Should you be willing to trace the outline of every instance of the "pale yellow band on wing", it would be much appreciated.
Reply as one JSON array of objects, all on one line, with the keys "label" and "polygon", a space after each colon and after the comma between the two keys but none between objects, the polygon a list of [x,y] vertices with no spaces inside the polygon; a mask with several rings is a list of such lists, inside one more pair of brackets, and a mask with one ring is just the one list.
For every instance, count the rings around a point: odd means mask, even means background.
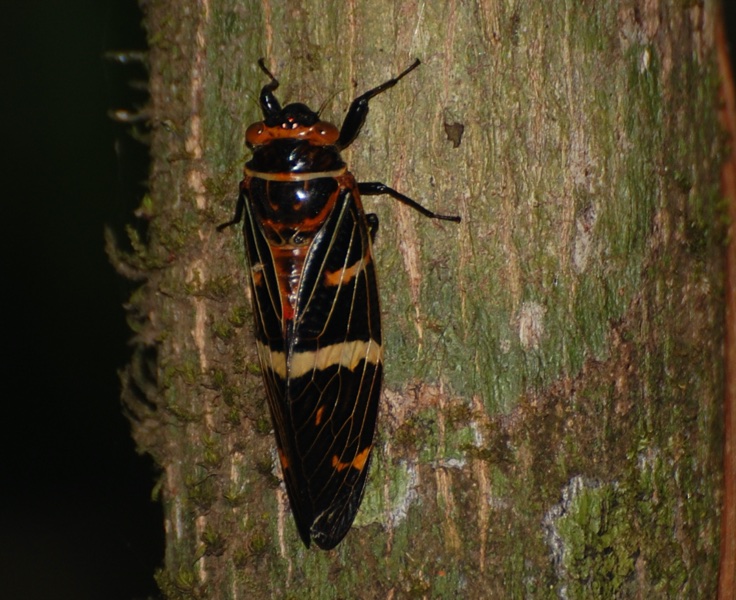
[{"label": "pale yellow band on wing", "polygon": [[[351,371],[355,369],[362,360],[375,365],[382,361],[383,353],[382,346],[374,341],[354,340],[331,345],[318,350],[296,353],[291,356],[288,372],[288,377],[297,378],[313,371],[323,370],[332,366],[344,367]],[[258,352],[264,361],[275,373],[283,379],[287,379],[287,369],[285,352],[271,352],[268,347],[258,342]]]},{"label": "pale yellow band on wing", "polygon": [[334,178],[344,175],[347,171],[347,166],[340,169],[329,171],[296,173],[292,172],[282,173],[266,173],[253,171],[245,167],[245,173],[247,176],[270,181],[287,181],[291,182],[298,181],[306,181],[321,178]]}]

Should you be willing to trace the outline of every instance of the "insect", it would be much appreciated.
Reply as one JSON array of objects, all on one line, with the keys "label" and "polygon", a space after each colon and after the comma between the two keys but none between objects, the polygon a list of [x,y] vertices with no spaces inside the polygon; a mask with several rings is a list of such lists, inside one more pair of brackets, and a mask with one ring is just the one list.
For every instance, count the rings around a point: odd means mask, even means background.
[{"label": "insect", "polygon": [[281,106],[274,93],[280,84],[260,58],[259,67],[271,80],[260,90],[260,106],[264,119],[247,127],[246,142],[253,156],[246,164],[233,220],[218,226],[218,231],[242,221],[255,317],[255,335],[284,481],[299,534],[307,548],[312,541],[322,549],[331,549],[341,541],[350,528],[361,502],[370,462],[382,380],[383,352],[378,294],[372,248],[378,227],[377,215],[364,213],[360,196],[387,194],[431,218],[459,222],[460,217],[436,214],[381,182],[357,183],[339,154],[355,140],[365,122],[371,98],[389,89],[421,63],[417,60],[395,77],[353,100],[340,129],[300,102]]}]

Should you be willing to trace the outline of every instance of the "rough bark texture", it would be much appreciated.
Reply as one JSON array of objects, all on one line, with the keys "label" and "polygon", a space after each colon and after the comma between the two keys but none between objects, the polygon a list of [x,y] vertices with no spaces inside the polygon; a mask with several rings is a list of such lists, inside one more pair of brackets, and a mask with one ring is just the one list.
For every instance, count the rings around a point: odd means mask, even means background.
[{"label": "rough bark texture", "polygon": [[[147,240],[129,260],[148,278],[130,304],[140,347],[126,380],[136,439],[162,466],[160,492],[166,513],[167,553],[158,582],[170,598],[521,598],[714,598],[717,582],[721,461],[723,208],[717,187],[721,147],[717,122],[712,3],[655,0],[516,2],[465,2],[153,0],[145,3],[149,31],[153,125],[151,193],[142,210],[150,220]],[[383,181],[439,211],[463,215],[462,225],[435,223],[388,199],[366,200],[382,221],[377,248],[388,365],[376,452],[364,504],[352,531],[335,551],[305,550],[297,536],[275,466],[273,439],[254,351],[241,236],[233,230],[219,235],[214,226],[231,216],[243,161],[245,127],[257,118],[257,92],[265,81],[255,62],[262,55],[282,82],[278,97],[316,107],[330,99],[322,116],[339,124],[351,99],[421,57],[423,66],[373,103],[367,125],[346,158],[360,181]]]},{"label": "rough bark texture", "polygon": [[724,436],[723,462],[724,466],[721,517],[721,532],[718,598],[722,600],[736,600],[736,594],[736,149],[733,144],[736,139],[736,88],[723,18],[717,20],[715,31],[720,80],[720,120],[728,136],[729,148],[724,157],[721,177],[723,194],[728,204],[728,219],[725,265],[725,277],[724,380],[723,432]]}]

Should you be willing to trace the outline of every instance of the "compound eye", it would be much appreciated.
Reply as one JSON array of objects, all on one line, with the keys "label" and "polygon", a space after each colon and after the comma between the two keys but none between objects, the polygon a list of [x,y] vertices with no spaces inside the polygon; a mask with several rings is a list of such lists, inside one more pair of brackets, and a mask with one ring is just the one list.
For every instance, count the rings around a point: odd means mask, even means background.
[{"label": "compound eye", "polygon": [[249,126],[246,131],[246,144],[255,146],[263,144],[267,142],[266,127],[264,122],[256,122]]},{"label": "compound eye", "polygon": [[320,121],[311,127],[314,137],[317,138],[313,141],[322,145],[331,145],[335,143],[339,136],[339,130],[333,124],[326,122]]}]

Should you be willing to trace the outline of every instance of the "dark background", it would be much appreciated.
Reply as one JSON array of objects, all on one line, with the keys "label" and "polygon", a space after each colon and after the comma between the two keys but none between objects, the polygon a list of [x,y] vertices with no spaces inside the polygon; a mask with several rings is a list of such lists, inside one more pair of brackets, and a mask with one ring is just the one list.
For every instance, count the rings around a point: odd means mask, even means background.
[{"label": "dark background", "polygon": [[140,64],[122,65],[102,59],[107,50],[145,48],[145,37],[136,0],[16,0],[4,3],[0,39],[0,90],[2,134],[3,288],[3,313],[7,318],[3,341],[0,435],[2,486],[0,497],[0,598],[11,600],[127,600],[157,596],[153,573],[163,560],[163,526],[161,509],[150,497],[158,474],[149,458],[137,455],[121,405],[118,372],[129,360],[129,334],[122,305],[133,289],[113,271],[104,251],[104,226],[121,233],[143,195],[147,168],[147,148],[129,136],[130,128],[107,117],[109,108],[133,108],[146,97],[126,84],[147,74]]},{"label": "dark background", "polygon": [[[0,496],[0,597],[10,599],[132,600],[157,596],[153,573],[163,559],[163,527],[160,507],[150,499],[157,473],[149,458],[137,456],[121,406],[117,372],[129,360],[128,331],[122,306],[132,289],[111,267],[102,247],[104,226],[121,233],[145,191],[148,150],[129,135],[130,127],[111,120],[106,113],[113,108],[133,109],[145,101],[144,95],[125,85],[127,81],[145,78],[145,70],[136,64],[122,65],[102,59],[106,51],[145,48],[145,35],[140,25],[141,15],[134,0],[23,0],[4,4],[4,32],[0,32],[2,125],[3,289],[3,312],[9,321],[4,344],[0,438],[2,489]],[[724,1],[729,24],[735,22],[736,2]]]}]

